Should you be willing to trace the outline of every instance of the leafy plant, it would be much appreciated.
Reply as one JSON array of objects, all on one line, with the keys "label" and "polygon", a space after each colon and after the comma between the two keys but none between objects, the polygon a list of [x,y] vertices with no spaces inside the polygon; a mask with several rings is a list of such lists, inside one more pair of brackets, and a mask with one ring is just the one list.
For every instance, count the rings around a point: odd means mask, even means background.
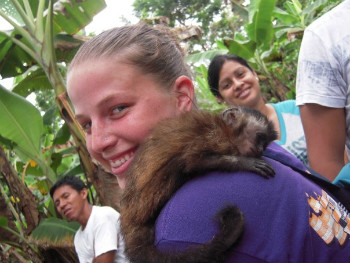
[{"label": "leafy plant", "polygon": [[[61,1],[45,0],[32,1],[24,0],[8,0],[0,2],[0,15],[10,23],[15,29],[0,33],[0,73],[2,77],[16,77],[16,85],[13,93],[0,86],[0,120],[2,124],[0,128],[0,184],[6,186],[1,189],[1,196],[6,200],[10,200],[12,196],[16,201],[13,206],[10,202],[3,202],[4,206],[0,206],[0,216],[4,215],[10,223],[13,216],[17,225],[9,225],[0,227],[0,231],[9,231],[16,236],[16,232],[24,240],[28,240],[28,236],[39,223],[41,218],[56,215],[48,194],[49,187],[60,177],[68,173],[84,174],[93,185],[100,203],[116,207],[118,195],[116,178],[108,174],[93,163],[85,147],[85,138],[81,128],[75,120],[67,95],[64,81],[65,67],[79,46],[83,41],[74,35],[90,21],[95,13],[105,7],[105,2],[101,0],[79,0]],[[4,240],[0,242],[15,247],[23,252],[30,250],[39,258],[48,258],[52,256],[53,250],[48,251],[40,244],[29,244],[24,248],[22,240],[9,235],[12,239]],[[41,96],[51,90],[56,98],[56,105],[42,105],[39,110],[23,97],[34,91]],[[23,261],[26,253],[21,253],[17,258]],[[113,187],[117,190],[104,192],[100,189],[108,189]],[[26,186],[25,181],[30,183],[31,190]],[[33,261],[34,257],[27,257]],[[60,117],[56,116],[59,111]]]}]

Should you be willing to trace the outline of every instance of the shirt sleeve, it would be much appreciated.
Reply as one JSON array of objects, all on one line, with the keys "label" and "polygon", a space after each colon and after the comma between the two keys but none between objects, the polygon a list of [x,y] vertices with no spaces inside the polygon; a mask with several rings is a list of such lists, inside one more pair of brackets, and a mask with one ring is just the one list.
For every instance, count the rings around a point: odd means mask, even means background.
[{"label": "shirt sleeve", "polygon": [[328,107],[341,108],[345,106],[346,100],[346,92],[347,88],[342,73],[342,51],[339,43],[332,43],[331,39],[330,41],[325,40],[311,30],[306,30],[303,39],[300,49],[297,72],[296,99],[297,106],[309,103],[314,103]]},{"label": "shirt sleeve", "polygon": [[119,214],[113,211],[106,213],[99,217],[95,230],[94,236],[95,236],[94,244],[95,250],[95,255],[96,257],[102,254],[110,251],[117,250],[118,246],[118,233],[120,232],[119,221]]}]

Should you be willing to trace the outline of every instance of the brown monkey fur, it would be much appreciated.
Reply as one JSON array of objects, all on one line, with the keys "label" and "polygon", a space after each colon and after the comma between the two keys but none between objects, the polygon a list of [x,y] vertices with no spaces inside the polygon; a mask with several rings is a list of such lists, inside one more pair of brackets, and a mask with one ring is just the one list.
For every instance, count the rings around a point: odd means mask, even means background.
[{"label": "brown monkey fur", "polygon": [[273,125],[264,115],[257,111],[239,107],[235,107],[226,110],[220,115],[215,115],[205,112],[187,112],[176,118],[162,121],[156,126],[150,135],[140,146],[127,172],[127,185],[122,197],[121,208],[121,228],[124,236],[126,253],[131,262],[182,262],[223,262],[225,253],[237,240],[243,231],[244,221],[243,215],[238,208],[232,206],[221,209],[215,218],[219,225],[219,233],[208,243],[181,253],[162,253],[154,246],[155,238],[155,221],[161,210],[176,190],[186,182],[195,177],[213,171],[249,171],[267,178],[275,174],[270,165],[260,158],[266,146],[277,138]]}]

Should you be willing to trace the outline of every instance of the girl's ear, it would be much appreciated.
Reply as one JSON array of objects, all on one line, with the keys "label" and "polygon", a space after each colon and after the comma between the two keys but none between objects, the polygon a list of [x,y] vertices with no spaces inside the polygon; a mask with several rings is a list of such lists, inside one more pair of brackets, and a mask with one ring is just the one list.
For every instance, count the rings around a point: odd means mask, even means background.
[{"label": "girl's ear", "polygon": [[184,75],[177,78],[174,85],[174,89],[176,96],[176,105],[177,109],[180,113],[184,112],[189,111],[192,109],[194,102],[195,98],[194,97],[194,87],[192,82],[190,78]]}]

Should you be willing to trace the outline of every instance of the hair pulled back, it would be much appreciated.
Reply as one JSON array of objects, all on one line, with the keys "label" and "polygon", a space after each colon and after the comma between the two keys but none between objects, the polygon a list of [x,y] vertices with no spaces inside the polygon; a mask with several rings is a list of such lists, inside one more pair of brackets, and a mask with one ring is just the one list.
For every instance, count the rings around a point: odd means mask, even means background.
[{"label": "hair pulled back", "polygon": [[157,78],[166,88],[171,86],[179,76],[184,75],[190,77],[190,73],[183,59],[184,55],[182,50],[179,44],[170,30],[164,26],[153,27],[144,23],[137,23],[139,24],[114,28],[101,33],[83,44],[76,54],[69,67],[68,72],[83,62],[89,61],[93,61],[100,58],[119,58],[125,60],[125,62],[137,66],[140,70],[146,74],[151,74]]},{"label": "hair pulled back", "polygon": [[219,79],[221,70],[223,66],[226,61],[233,61],[238,63],[246,67],[252,71],[254,70],[249,66],[249,65],[246,60],[239,56],[232,54],[226,54],[224,55],[218,55],[213,58],[210,63],[208,69],[208,82],[210,90],[214,96],[221,98],[221,95],[219,91]]}]

